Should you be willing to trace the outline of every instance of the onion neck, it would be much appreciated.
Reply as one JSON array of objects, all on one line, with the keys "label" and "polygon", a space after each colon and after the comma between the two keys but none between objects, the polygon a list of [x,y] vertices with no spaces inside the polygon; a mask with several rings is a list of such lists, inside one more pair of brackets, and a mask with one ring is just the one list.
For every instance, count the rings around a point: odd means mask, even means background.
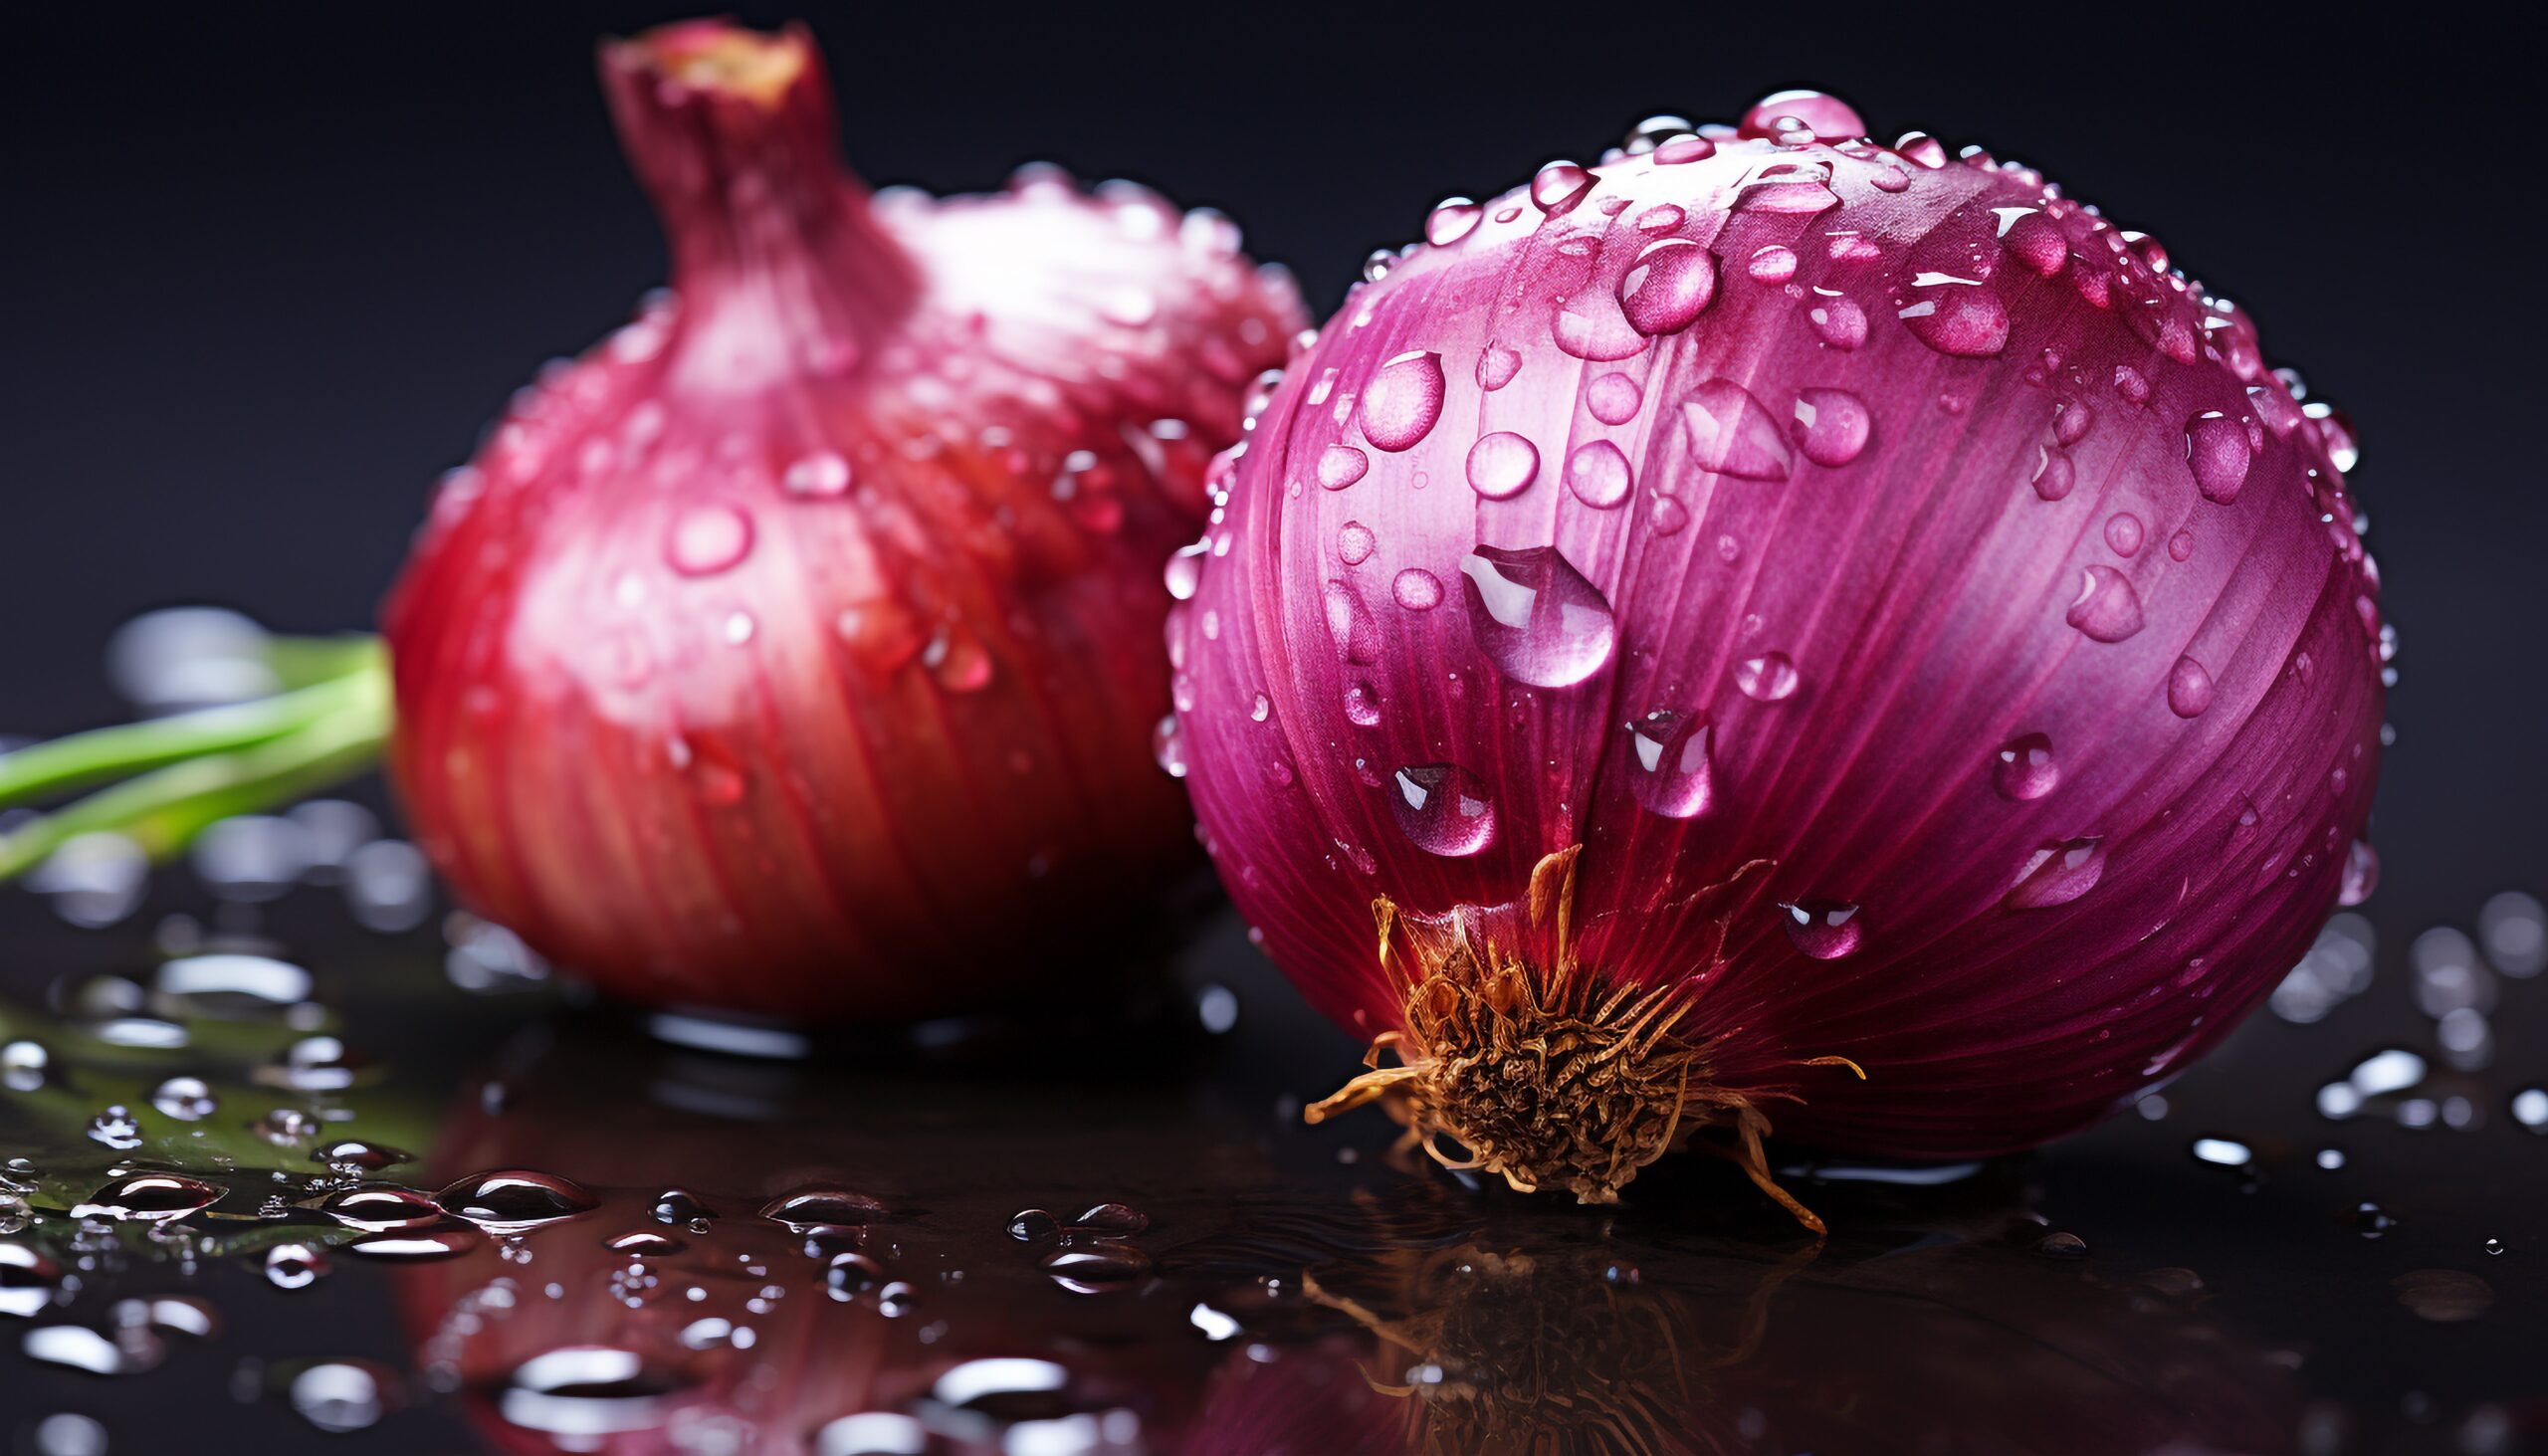
[{"label": "onion neck", "polygon": [[753,387],[810,365],[829,373],[853,366],[908,312],[921,288],[915,261],[873,216],[869,192],[840,160],[830,92],[820,56],[801,25],[770,36],[718,21],[693,20],[602,46],[601,80],[624,149],[664,222],[688,340],[713,339],[696,380],[721,387]]}]

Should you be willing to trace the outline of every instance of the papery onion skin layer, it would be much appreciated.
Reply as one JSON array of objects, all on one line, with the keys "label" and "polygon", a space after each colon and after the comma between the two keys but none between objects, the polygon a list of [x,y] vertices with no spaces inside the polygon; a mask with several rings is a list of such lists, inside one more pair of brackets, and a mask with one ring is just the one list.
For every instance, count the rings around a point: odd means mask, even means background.
[{"label": "papery onion skin layer", "polygon": [[1084,192],[1054,168],[1029,168],[1002,194],[933,200],[905,190],[873,196],[841,167],[822,63],[801,29],[770,37],[699,21],[604,46],[600,72],[625,145],[667,223],[674,284],[612,337],[520,395],[472,464],[447,479],[385,614],[398,695],[391,768],[424,849],[462,899],[576,972],[629,997],[819,1018],[913,1018],[1064,986],[1083,950],[1150,910],[1192,851],[1186,814],[1147,753],[1168,688],[1153,644],[1168,602],[1157,563],[1196,527],[1209,453],[1235,438],[1245,393],[1302,323],[1289,277],[1251,264],[1218,214],[1184,214],[1130,182]]},{"label": "papery onion skin layer", "polygon": [[1848,1153],[1943,1159],[2017,1150],[2084,1127],[2185,1067],[2263,999],[2339,901],[2367,894],[2376,863],[2361,843],[2380,749],[2387,638],[2345,484],[2348,427],[2266,368],[2245,315],[2169,270],[2159,245],[2065,199],[2036,172],[1916,135],[1876,147],[1844,105],[1816,96],[1777,99],[1735,128],[1640,139],[1592,169],[1554,165],[1505,198],[1436,209],[1425,244],[1376,262],[1252,426],[1168,636],[1183,703],[1162,757],[1185,775],[1216,867],[1268,952],[1325,1014],[1366,1038],[1406,1032],[1408,986],[1375,956],[1375,899],[1440,933],[1459,923],[1545,974],[1552,921],[1524,927],[1535,866],[1577,844],[1574,953],[1598,987],[1686,985],[1675,1033],[1694,1053],[1689,1126],[1766,1110],[1781,1134]]}]

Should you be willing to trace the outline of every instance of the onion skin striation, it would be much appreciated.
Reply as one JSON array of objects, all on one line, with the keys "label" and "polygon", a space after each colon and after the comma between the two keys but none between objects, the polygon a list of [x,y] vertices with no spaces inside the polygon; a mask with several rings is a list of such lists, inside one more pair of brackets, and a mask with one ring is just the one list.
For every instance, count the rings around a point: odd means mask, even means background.
[{"label": "onion skin striation", "polygon": [[1220,875],[1276,961],[1326,1015],[1374,1041],[1375,1072],[1322,1110],[1381,1099],[1441,1157],[1604,1201],[1646,1160],[1708,1127],[1766,1185],[1765,1127],[1845,1153],[1943,1159],[2012,1151],[2081,1129],[2181,1070],[2258,1004],[2340,900],[2366,895],[2376,864],[2361,841],[2379,754],[2388,637],[2346,484],[2348,427],[2265,366],[2247,317],[2032,170],[1913,134],[1879,147],[1832,98],[1787,95],[1732,127],[1655,126],[1593,168],[1555,162],[1504,198],[1437,207],[1420,245],[1376,259],[1214,479],[1225,495],[1207,534],[1169,573],[1187,593],[1168,627],[1180,709],[1159,747],[1187,783]]},{"label": "onion skin striation", "polygon": [[872,195],[841,167],[823,66],[801,29],[768,36],[699,21],[604,46],[600,71],[623,141],[668,228],[673,284],[602,344],[522,392],[472,464],[447,478],[383,617],[396,675],[392,775],[431,861],[465,902],[606,989],[635,998],[820,1018],[904,1019],[1057,986],[1079,940],[1129,921],[1191,854],[1183,807],[1144,750],[1168,689],[1152,645],[1168,602],[1157,564],[1200,520],[1209,453],[1234,440],[1246,391],[1302,324],[1289,277],[1251,264],[1218,214],[1184,214],[1130,182],[1085,193],[1055,169],[1030,168],[996,196]]}]

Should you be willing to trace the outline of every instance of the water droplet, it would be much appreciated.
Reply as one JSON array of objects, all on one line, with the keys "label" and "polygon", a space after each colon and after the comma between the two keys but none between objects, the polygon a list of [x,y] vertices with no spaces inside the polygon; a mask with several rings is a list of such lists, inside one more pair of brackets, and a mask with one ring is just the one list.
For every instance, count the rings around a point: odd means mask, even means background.
[{"label": "water droplet", "polygon": [[2011,909],[2040,909],[2071,903],[2092,890],[2102,877],[2106,856],[2105,845],[2099,837],[2081,837],[2039,847],[2026,860],[2005,902]]},{"label": "water droplet", "polygon": [[1650,340],[1630,323],[1615,295],[1596,289],[1587,289],[1560,302],[1552,333],[1560,349],[1574,357],[1599,363],[1629,358],[1647,348]]},{"label": "water droplet", "polygon": [[1716,147],[1712,139],[1699,135],[1684,135],[1669,138],[1658,143],[1651,154],[1658,165],[1679,165],[1703,160],[1714,154]]},{"label": "water droplet", "polygon": [[1656,241],[1642,250],[1619,282],[1618,295],[1624,316],[1637,331],[1650,335],[1674,332],[1689,327],[1714,298],[1716,287],[1714,260],[1704,247],[1688,239],[1673,238]]},{"label": "water droplet", "polygon": [[1333,644],[1340,660],[1347,663],[1368,665],[1378,661],[1380,649],[1380,628],[1373,615],[1351,583],[1341,580],[1330,580],[1324,588],[1325,615]]},{"label": "water droplet", "polygon": [[2119,513],[2108,519],[2104,528],[2104,536],[2108,546],[2121,556],[2130,557],[2138,553],[2144,539],[2144,526],[2138,517],[2130,513]]},{"label": "water droplet", "polygon": [[1441,581],[1431,571],[1420,568],[1406,568],[1398,573],[1392,582],[1392,597],[1399,606],[1410,611],[1428,611],[1440,603],[1443,593]]},{"label": "water droplet", "polygon": [[1748,697],[1761,702],[1781,702],[1794,695],[1801,684],[1801,675],[1787,654],[1774,651],[1741,662],[1736,666],[1735,677],[1738,688]]},{"label": "water droplet", "polygon": [[1520,493],[1535,480],[1539,462],[1538,450],[1528,439],[1510,432],[1493,432],[1479,437],[1466,456],[1466,472],[1469,483],[1480,496],[1497,501]]},{"label": "water droplet", "polygon": [[921,661],[943,687],[952,692],[966,693],[977,691],[988,684],[994,672],[993,659],[975,634],[960,624],[947,623],[941,625],[922,650]]},{"label": "water droplet", "polygon": [[1122,1202],[1107,1202],[1094,1205],[1083,1210],[1070,1224],[1074,1230],[1120,1235],[1137,1234],[1148,1229],[1150,1221],[1147,1215]]},{"label": "water droplet", "polygon": [[1736,210],[1784,216],[1805,216],[1819,213],[1839,204],[1838,198],[1828,185],[1832,171],[1827,163],[1814,160],[1789,160],[1760,164],[1738,185],[1733,206]]},{"label": "water droplet", "polygon": [[103,1218],[111,1220],[156,1222],[182,1217],[213,1205],[222,1195],[222,1189],[196,1178],[175,1172],[145,1171],[114,1178],[69,1210],[73,1218]]},{"label": "water droplet", "polygon": [[1843,351],[1854,350],[1864,342],[1867,335],[1867,321],[1862,308],[1851,299],[1831,297],[1821,299],[1807,308],[1807,317],[1821,343]]},{"label": "water droplet", "polygon": [[1507,677],[1530,686],[1558,688],[1584,681],[1609,661],[1617,632],[1607,599],[1552,546],[1509,549],[1482,545],[1461,560],[1472,631],[1480,647]]},{"label": "water droplet", "polygon": [[1586,405],[1594,418],[1607,425],[1623,424],[1634,416],[1642,404],[1642,388],[1636,381],[1621,373],[1608,372],[1594,379],[1586,389]]},{"label": "water droplet", "polygon": [[2206,668],[2191,656],[2181,656],[2172,667],[2167,687],[2167,700],[2172,713],[2181,718],[2190,719],[2200,716],[2210,707],[2215,695],[2215,682]]},{"label": "water droplet", "polygon": [[1427,244],[1438,247],[1447,246],[1457,242],[1476,229],[1483,216],[1483,208],[1469,198],[1453,196],[1438,203],[1428,213],[1423,230]]},{"label": "water droplet", "polygon": [[1605,440],[1593,440],[1577,447],[1568,458],[1564,474],[1566,484],[1574,496],[1588,506],[1599,509],[1614,509],[1626,500],[1632,488],[1631,470],[1627,459],[1617,446]]},{"label": "water droplet", "polygon": [[87,1129],[87,1136],[93,1141],[114,1150],[127,1150],[139,1146],[143,1141],[140,1122],[128,1109],[118,1105],[109,1107],[92,1118]]},{"label": "water droplet", "polygon": [[1807,388],[1800,390],[1792,410],[1791,436],[1809,461],[1826,468],[1842,466],[1854,460],[1865,448],[1871,428],[1871,415],[1864,401],[1849,391],[1833,388]]},{"label": "water droplet", "polygon": [[1349,684],[1344,692],[1344,708],[1349,721],[1361,727],[1375,727],[1380,721],[1380,701],[1377,690],[1371,682],[1358,680]]},{"label": "water droplet", "polygon": [[1369,559],[1377,547],[1377,537],[1370,528],[1358,521],[1348,521],[1338,531],[1337,548],[1340,559],[1348,565],[1358,565]]},{"label": "water droplet", "polygon": [[293,1242],[276,1245],[267,1252],[263,1265],[265,1277],[274,1287],[285,1290],[298,1290],[308,1288],[326,1275],[330,1266],[324,1250],[312,1244]]},{"label": "water droplet", "polygon": [[447,1213],[492,1231],[507,1233],[524,1231],[592,1210],[598,1204],[591,1194],[568,1179],[532,1170],[504,1169],[481,1173],[452,1182],[435,1195],[435,1202]]},{"label": "water droplet", "polygon": [[441,1207],[426,1195],[401,1188],[379,1185],[363,1185],[332,1192],[319,1202],[319,1210],[347,1226],[370,1232],[411,1229],[437,1223],[445,1216]]},{"label": "water droplet", "polygon": [[562,1438],[552,1443],[566,1449],[597,1449],[613,1434],[655,1432],[665,1425],[675,1399],[688,1386],[667,1372],[650,1369],[636,1352],[603,1346],[567,1346],[536,1354],[517,1367],[496,1399],[496,1410],[507,1425]]},{"label": "water droplet", "polygon": [[1934,350],[1955,357],[1994,357],[2006,346],[2011,320],[1999,297],[1980,281],[1939,274],[1921,274],[1913,286],[1929,291],[1901,306],[1896,312],[1917,339]]},{"label": "water droplet", "polygon": [[2180,529],[2171,536],[2168,549],[2171,559],[2181,562],[2187,560],[2192,554],[2194,547],[2194,537],[2190,530]]},{"label": "water droplet", "polygon": [[2000,795],[2011,800],[2025,801],[2040,798],[2057,786],[2060,770],[2047,735],[2036,731],[2013,738],[1997,751],[1993,785]]},{"label": "water droplet", "polygon": [[1360,413],[1365,438],[1376,448],[1389,452],[1403,452],[1421,441],[1436,424],[1445,399],[1446,382],[1439,353],[1413,349],[1390,358],[1377,371],[1361,400]]},{"label": "water droplet", "polygon": [[1751,279],[1764,284],[1782,284],[1794,277],[1799,265],[1798,256],[1790,247],[1771,243],[1756,250],[1746,265],[1747,274]]},{"label": "water droplet", "polygon": [[2129,578],[2104,564],[2085,567],[2080,593],[2065,613],[2066,622],[2093,640],[2108,643],[2122,642],[2139,632],[2144,624],[2141,602]]},{"label": "water droplet", "polygon": [[1778,419],[1741,385],[1724,378],[1697,384],[1681,409],[1696,463],[1705,470],[1751,480],[1785,480],[1792,466],[1791,447]]},{"label": "water droplet", "polygon": [[151,1104],[162,1115],[179,1121],[192,1122],[201,1120],[217,1110],[218,1101],[204,1080],[193,1076],[176,1076],[162,1082],[151,1092]]},{"label": "water droplet", "polygon": [[849,461],[835,451],[820,451],[800,458],[789,465],[783,474],[782,483],[787,493],[804,498],[831,499],[845,495],[852,484],[853,474]]},{"label": "water droplet", "polygon": [[1523,362],[1522,355],[1516,350],[1498,345],[1490,345],[1480,351],[1474,372],[1476,381],[1481,389],[1490,392],[1503,388],[1517,376]]},{"label": "water droplet", "polygon": [[1625,727],[1631,738],[1631,789],[1640,805],[1667,818],[1684,819],[1705,815],[1713,805],[1711,746],[1713,725],[1706,714],[1658,710]]},{"label": "water droplet", "polygon": [[1341,490],[1356,483],[1364,477],[1369,467],[1369,457],[1360,449],[1340,444],[1328,446],[1322,453],[1316,468],[1317,479],[1324,490]]},{"label": "water droplet", "polygon": [[2039,1239],[2034,1246],[2035,1252],[2048,1257],[2067,1259],[2085,1258],[2089,1252],[2087,1244],[2076,1234],[2065,1232],[2053,1232]]},{"label": "water droplet", "polygon": [[312,1160],[325,1165],[335,1172],[351,1174],[375,1171],[417,1160],[414,1153],[389,1145],[356,1139],[333,1140],[312,1150]]},{"label": "water droplet", "polygon": [[1789,936],[1795,945],[1807,956],[1822,960],[1838,959],[1855,951],[1862,943],[1864,927],[1858,904],[1828,900],[1805,899],[1780,906]]},{"label": "water droplet", "polygon": [[885,1204],[871,1197],[840,1188],[809,1188],[775,1199],[759,1210],[759,1216],[802,1234],[885,1221],[890,1212]]},{"label": "water droplet", "polygon": [[1390,804],[1398,824],[1410,842],[1430,853],[1446,857],[1463,857],[1481,852],[1493,841],[1496,826],[1492,803],[1482,782],[1466,770],[1448,762],[1400,767],[1391,780]]},{"label": "water droplet", "polygon": [[720,503],[690,508],[679,515],[672,523],[666,543],[666,557],[672,568],[683,575],[696,577],[716,574],[734,567],[749,553],[754,538],[751,519],[738,508]]},{"label": "water droplet", "polygon": [[2186,456],[2202,497],[2222,506],[2234,503],[2243,489],[2250,465],[2251,449],[2245,426],[2218,411],[2208,411],[2194,417],[2187,425]]},{"label": "water droplet", "polygon": [[1544,213],[1562,214],[1580,203],[1592,189],[1595,180],[1592,174],[1576,163],[1561,160],[1547,163],[1535,174],[1529,188],[1531,203]]}]

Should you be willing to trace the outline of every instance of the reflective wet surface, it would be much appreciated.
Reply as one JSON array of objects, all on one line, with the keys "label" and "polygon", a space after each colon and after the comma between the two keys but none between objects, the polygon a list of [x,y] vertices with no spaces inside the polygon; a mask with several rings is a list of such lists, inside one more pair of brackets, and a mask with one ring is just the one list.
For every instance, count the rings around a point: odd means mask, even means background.
[{"label": "reflective wet surface", "polygon": [[2225,1052],[2096,1133],[2029,1157],[1941,1169],[1823,1165],[1784,1148],[1788,1181],[1832,1227],[1817,1245],[1720,1159],[1683,1156],[1649,1170],[1617,1209],[1584,1209],[1397,1163],[1379,1113],[1305,1129],[1299,1108],[1352,1074],[1356,1048],[1301,1009],[1227,920],[1208,923],[1147,1001],[857,1037],[588,1005],[501,931],[420,903],[394,849],[285,866],[254,825],[110,904],[98,883],[0,898],[0,1441],[27,1453],[282,1450],[763,1453],[1951,1452],[2523,1452],[2548,1444],[2548,1056],[2538,902],[2480,893],[2441,928],[2348,916]]}]

